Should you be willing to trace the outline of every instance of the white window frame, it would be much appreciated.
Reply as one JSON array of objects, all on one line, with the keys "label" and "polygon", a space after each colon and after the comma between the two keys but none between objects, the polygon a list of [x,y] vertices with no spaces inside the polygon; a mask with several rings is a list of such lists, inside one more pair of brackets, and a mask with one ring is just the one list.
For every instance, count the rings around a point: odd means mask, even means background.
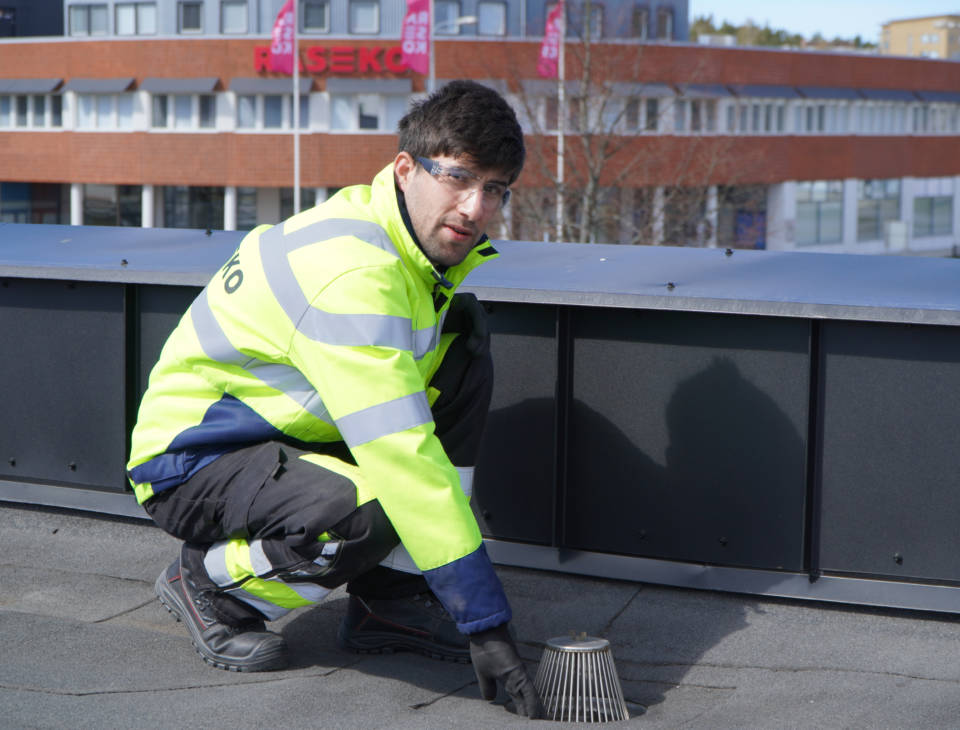
[{"label": "white window frame", "polygon": [[[720,132],[720,100],[713,98],[675,98],[672,105],[673,127],[673,132],[680,135],[699,136],[714,135]],[[694,129],[694,118],[699,120],[697,129]],[[712,121],[712,125],[708,122]]]},{"label": "white window frame", "polygon": [[[434,35],[438,36],[442,35],[449,36],[459,35],[461,31],[461,25],[453,21],[455,21],[462,16],[461,5],[460,0],[434,0],[434,12],[435,16]],[[441,8],[453,11],[441,13]]]},{"label": "white window frame", "polygon": [[[300,16],[299,26],[300,32],[311,34],[315,33],[320,34],[326,34],[330,33],[331,8],[331,0],[300,0]],[[324,19],[322,27],[312,26],[308,28],[306,25],[307,11],[308,4],[313,5],[322,5]]]},{"label": "white window frame", "polygon": [[[109,94],[87,93],[76,93],[76,99],[74,125],[75,130],[85,132],[92,132],[105,131],[111,132],[124,131],[135,131],[137,127],[137,111],[136,96],[134,92],[124,92]],[[84,124],[81,116],[83,108],[89,101],[92,105],[92,115],[94,122],[93,126]],[[121,107],[129,107],[129,123],[122,125],[120,121],[128,117],[121,114]],[[105,110],[105,106],[109,106],[109,110]]]},{"label": "white window frame", "polygon": [[[145,35],[156,35],[158,32],[157,2],[117,2],[114,6],[114,26],[116,35],[130,36]],[[119,29],[120,28],[119,17],[121,10],[129,10],[133,10],[133,19],[134,27],[132,32],[126,33],[121,33]],[[143,18],[141,12],[152,8],[153,14],[153,29],[148,31],[141,28]]]},{"label": "white window frame", "polygon": [[[239,35],[249,33],[249,10],[247,0],[221,0],[220,5],[220,32],[224,35]],[[225,26],[225,11],[231,7],[242,7],[243,11],[243,28],[235,30],[227,30]]]},{"label": "white window frame", "polygon": [[[293,108],[293,96],[289,93],[284,94],[266,93],[249,94],[237,93],[235,97],[233,120],[233,128],[240,133],[275,133],[292,130]],[[265,120],[267,97],[280,97],[281,119],[280,126],[266,127]],[[254,122],[253,126],[240,126],[239,121],[241,98],[254,98]],[[311,128],[310,103],[311,94],[305,94],[300,95],[300,106],[301,122],[306,115],[306,125],[299,126],[301,131],[307,131]]]},{"label": "white window frame", "polygon": [[[370,35],[379,33],[380,29],[380,5],[379,0],[349,0],[348,5],[348,16],[349,30],[350,34]],[[357,23],[354,11],[362,7],[371,7],[374,10],[372,27],[368,28],[360,28]]]},{"label": "white window frame", "polygon": [[[204,27],[204,5],[202,0],[179,0],[177,7],[177,29],[179,34],[189,35],[202,34]],[[186,27],[184,24],[184,11],[186,6],[195,7],[199,10],[198,19],[199,27]]]},{"label": "white window frame", "polygon": [[[77,3],[68,6],[68,13],[69,35],[74,36],[104,36],[109,34],[109,16],[108,5],[105,3]],[[94,10],[101,13],[104,21],[104,26],[102,31],[92,32],[91,28]],[[85,27],[82,31],[75,28],[74,23],[74,18],[76,12],[82,12],[85,17]]]},{"label": "white window frame", "polygon": [[[480,0],[477,4],[476,10],[477,14],[476,32],[478,36],[488,36],[501,37],[506,36],[508,23],[507,3],[502,0]],[[494,31],[485,30],[482,24],[483,17],[482,10],[485,7],[492,8],[497,7],[501,13],[501,17],[499,18],[500,28]]]},{"label": "white window frame", "polygon": [[[216,94],[210,93],[203,94],[195,93],[190,94],[159,93],[151,94],[149,107],[150,111],[149,130],[157,132],[212,132],[217,130],[217,111],[218,103]],[[209,98],[213,108],[212,124],[208,126],[201,126],[201,106],[202,98]],[[182,105],[185,101],[189,106],[190,111],[188,125],[178,125],[177,106]],[[166,107],[165,119],[159,124],[156,113],[156,105],[161,98]]]},{"label": "white window frame", "polygon": [[[329,132],[339,134],[382,134],[394,132],[398,121],[406,109],[409,97],[405,94],[361,93],[331,93],[329,97]],[[361,104],[366,101],[373,101],[374,110],[367,109],[371,117],[375,116],[377,124],[375,128],[361,128],[359,121]],[[348,126],[335,126],[335,115],[337,106],[346,108],[349,121]]]}]

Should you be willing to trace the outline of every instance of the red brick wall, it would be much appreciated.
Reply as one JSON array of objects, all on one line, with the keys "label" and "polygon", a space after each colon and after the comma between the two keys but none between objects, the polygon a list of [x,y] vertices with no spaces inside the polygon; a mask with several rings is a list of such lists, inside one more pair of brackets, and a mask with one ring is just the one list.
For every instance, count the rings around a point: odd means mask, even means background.
[{"label": "red brick wall", "polygon": [[[0,132],[0,181],[267,186],[289,186],[292,179],[293,141],[289,135],[38,132]],[[656,136],[633,139],[610,170],[629,165],[632,171],[625,184],[769,183],[787,179],[820,179],[960,175],[960,145],[955,137],[688,137]],[[939,90],[960,90],[957,63],[929,60],[666,45],[635,46],[605,45],[594,47],[593,71],[610,78],[682,83],[779,84]],[[266,44],[265,39],[184,39],[180,40],[40,41],[33,43],[0,43],[0,78],[169,77],[217,76],[225,86],[232,77],[253,76],[254,47]],[[338,186],[367,181],[396,154],[394,135],[301,135],[301,181],[304,186]],[[506,78],[515,88],[520,79],[536,78],[536,42],[438,42],[437,77]],[[546,169],[553,169],[553,140],[530,140],[530,163],[519,184],[544,184],[537,151],[542,146]],[[302,45],[388,46],[396,41],[303,41]],[[585,163],[576,143],[567,144],[571,182]],[[568,55],[569,78],[577,77],[581,48],[571,45]],[[415,74],[380,72],[370,76],[411,78],[415,89],[423,89],[424,78]],[[328,74],[315,74],[316,88],[323,88]]]}]

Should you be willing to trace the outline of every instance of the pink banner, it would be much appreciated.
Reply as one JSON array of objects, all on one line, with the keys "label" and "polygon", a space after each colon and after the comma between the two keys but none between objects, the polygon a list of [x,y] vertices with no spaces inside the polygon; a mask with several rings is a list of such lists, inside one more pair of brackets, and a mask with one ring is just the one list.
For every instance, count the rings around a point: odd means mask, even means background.
[{"label": "pink banner", "polygon": [[403,62],[411,69],[422,74],[428,74],[430,47],[430,23],[429,0],[407,0],[407,13],[403,22],[401,40]]},{"label": "pink banner", "polygon": [[269,54],[269,59],[268,63],[270,70],[293,75],[295,31],[294,4],[293,0],[287,0],[277,16],[272,31],[272,39]]},{"label": "pink banner", "polygon": [[539,76],[546,78],[556,78],[558,74],[558,62],[563,23],[564,4],[563,0],[559,1],[547,16],[544,38],[541,46],[537,69]]}]

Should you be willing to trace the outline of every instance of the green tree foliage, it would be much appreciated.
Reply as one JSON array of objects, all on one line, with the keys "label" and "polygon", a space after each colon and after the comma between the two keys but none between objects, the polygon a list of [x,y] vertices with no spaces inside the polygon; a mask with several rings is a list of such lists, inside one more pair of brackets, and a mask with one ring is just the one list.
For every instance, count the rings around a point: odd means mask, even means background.
[{"label": "green tree foliage", "polygon": [[718,34],[735,36],[739,45],[746,46],[826,48],[840,46],[851,46],[858,49],[869,49],[876,48],[876,44],[863,40],[859,35],[852,39],[835,38],[830,42],[818,32],[808,39],[804,38],[802,34],[792,33],[782,29],[773,29],[767,24],[762,27],[749,20],[741,26],[734,25],[725,19],[719,26],[712,15],[696,16],[690,26],[690,39],[695,42],[700,35]]}]

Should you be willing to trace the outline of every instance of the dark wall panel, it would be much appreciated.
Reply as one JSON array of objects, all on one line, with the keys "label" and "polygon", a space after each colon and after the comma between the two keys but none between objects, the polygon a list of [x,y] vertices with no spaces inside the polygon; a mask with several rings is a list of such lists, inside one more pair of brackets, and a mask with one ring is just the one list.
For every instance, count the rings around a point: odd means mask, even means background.
[{"label": "dark wall panel", "polygon": [[0,281],[0,328],[6,345],[0,363],[0,382],[17,386],[4,388],[3,417],[0,421],[0,479],[74,485],[120,491],[124,490],[125,436],[125,363],[124,289],[122,285],[9,278]]},{"label": "dark wall panel", "polygon": [[138,313],[137,335],[138,385],[135,396],[138,403],[146,389],[149,374],[158,359],[164,343],[201,289],[194,287],[183,287],[139,285],[137,289]]},{"label": "dark wall panel", "polygon": [[490,537],[549,544],[553,535],[552,507],[555,493],[556,427],[555,395],[557,374],[556,307],[496,303],[490,306],[491,347],[494,359],[495,379],[493,398],[475,475],[474,506],[483,534]]},{"label": "dark wall panel", "polygon": [[956,328],[834,322],[822,324],[823,402],[821,563],[823,570],[960,581],[960,458],[958,422],[960,411],[960,335]]},{"label": "dark wall panel", "polygon": [[809,369],[809,324],[801,320],[633,310],[576,309],[573,313],[573,402],[570,419],[565,543],[570,547],[652,557],[762,568],[802,570]]}]

